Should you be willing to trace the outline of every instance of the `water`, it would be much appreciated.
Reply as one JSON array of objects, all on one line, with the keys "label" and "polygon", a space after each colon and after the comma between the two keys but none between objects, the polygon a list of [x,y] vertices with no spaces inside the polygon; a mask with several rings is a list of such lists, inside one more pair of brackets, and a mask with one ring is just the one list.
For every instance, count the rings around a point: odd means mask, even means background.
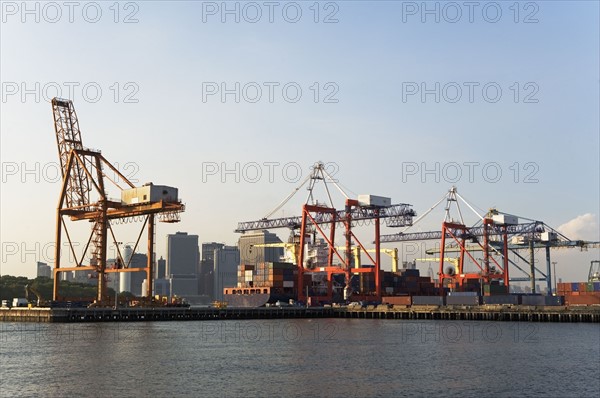
[{"label": "water", "polygon": [[365,397],[442,396],[487,397],[600,397],[600,328],[598,324],[518,323],[459,321],[427,321],[340,319],[287,320],[156,322],[80,324],[34,324],[0,323],[0,396],[69,396],[132,396]]}]

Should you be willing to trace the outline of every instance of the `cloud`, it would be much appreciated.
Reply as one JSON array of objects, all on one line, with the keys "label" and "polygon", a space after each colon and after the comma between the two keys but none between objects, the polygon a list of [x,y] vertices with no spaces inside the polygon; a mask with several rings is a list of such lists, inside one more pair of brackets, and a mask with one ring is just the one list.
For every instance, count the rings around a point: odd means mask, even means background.
[{"label": "cloud", "polygon": [[559,226],[557,230],[570,239],[576,240],[580,239],[585,240],[598,240],[600,235],[598,219],[597,215],[590,213],[585,213],[587,214],[580,215],[573,219]]}]

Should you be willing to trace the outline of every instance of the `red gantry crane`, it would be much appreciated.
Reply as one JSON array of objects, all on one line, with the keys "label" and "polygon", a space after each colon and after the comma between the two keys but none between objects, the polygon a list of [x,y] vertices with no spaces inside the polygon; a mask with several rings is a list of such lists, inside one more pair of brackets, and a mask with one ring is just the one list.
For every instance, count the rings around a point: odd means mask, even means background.
[{"label": "red gantry crane", "polygon": [[[368,273],[373,275],[375,283],[375,299],[379,300],[381,295],[380,266],[381,262],[380,233],[381,219],[390,227],[399,227],[411,225],[415,213],[410,204],[391,204],[391,199],[370,195],[359,195],[357,199],[351,199],[327,171],[323,163],[319,162],[313,166],[313,170],[302,183],[271,212],[264,218],[256,221],[240,222],[235,232],[243,233],[248,231],[265,230],[276,228],[300,229],[297,256],[298,273],[297,278],[298,300],[306,301],[304,281],[304,273],[319,272],[327,272],[329,289],[327,297],[314,297],[318,300],[330,301],[332,297],[332,275],[343,273],[345,277],[344,299],[348,300],[351,294],[351,277],[353,273]],[[312,268],[308,268],[305,263],[305,247],[311,234],[318,234],[326,241],[328,251],[327,264],[319,264]],[[309,194],[302,208],[301,216],[278,218],[269,218],[279,210],[307,183]],[[356,236],[353,230],[354,225],[374,224],[374,258]],[[373,265],[352,268],[352,246],[359,246]],[[343,210],[338,210],[334,207],[327,183],[333,184],[345,198],[345,206]],[[323,181],[329,204],[316,202],[313,193],[315,183]],[[335,236],[337,227],[343,227],[345,242],[343,254],[335,247]],[[335,259],[340,261],[339,265],[334,264]]]},{"label": "red gantry crane", "polygon": [[[507,290],[511,281],[530,281],[531,291],[535,292],[535,280],[547,281],[548,295],[552,293],[550,259],[550,248],[581,248],[598,247],[598,242],[593,242],[569,239],[559,232],[542,222],[512,215],[492,209],[484,216],[480,215],[463,197],[459,195],[456,188],[452,187],[444,197],[413,222],[415,225],[446,199],[445,217],[440,231],[407,233],[408,228],[399,233],[381,236],[382,243],[428,240],[440,240],[440,248],[427,250],[427,254],[439,254],[438,258],[440,264],[438,274],[440,282],[440,292],[445,287],[462,290],[473,280],[485,283],[500,282]],[[474,226],[466,227],[459,204],[459,199],[480,219]],[[546,271],[542,272],[535,265],[534,249],[544,248],[546,256]],[[510,252],[529,265],[529,271],[525,270],[509,257]],[[528,277],[509,277],[509,264],[513,266]],[[466,271],[465,262],[468,258],[476,266],[475,270]],[[454,203],[458,214],[458,219],[451,218],[451,209]],[[529,259],[518,254],[519,250],[529,250]],[[476,258],[472,255],[476,252],[483,252],[483,258]],[[449,261],[449,253],[458,253],[458,257]],[[451,262],[454,266],[444,267],[444,262]],[[536,272],[540,274],[543,278],[536,278]]]},{"label": "red gantry crane", "polygon": [[[185,207],[178,198],[177,188],[148,184],[137,188],[97,150],[83,147],[77,116],[72,101],[55,97],[52,101],[53,116],[62,176],[62,184],[57,208],[54,283],[53,300],[62,300],[59,291],[60,273],[72,271],[89,271],[97,274],[98,286],[96,302],[101,305],[107,300],[106,287],[106,273],[135,272],[146,272],[147,287],[146,296],[150,297],[152,293],[155,215],[163,222],[178,222]],[[134,251],[138,246],[144,230],[147,226],[147,267],[132,268],[124,261],[115,237],[114,226],[122,222],[139,221],[143,223],[135,244]],[[66,219],[73,221],[87,220],[93,226],[82,254],[78,255],[68,230]],[[117,266],[107,270],[107,247],[109,234],[117,250]],[[75,263],[64,266],[61,261],[63,232]],[[112,199],[108,197],[106,185],[107,181],[116,186],[120,194],[120,199]],[[114,173],[114,180],[106,173],[107,169]],[[86,265],[86,255],[90,256]]]}]

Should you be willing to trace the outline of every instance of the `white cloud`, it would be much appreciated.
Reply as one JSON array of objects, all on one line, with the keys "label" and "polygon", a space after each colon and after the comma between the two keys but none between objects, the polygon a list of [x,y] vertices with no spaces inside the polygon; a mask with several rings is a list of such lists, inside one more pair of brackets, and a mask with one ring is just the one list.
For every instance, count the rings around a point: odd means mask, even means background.
[{"label": "white cloud", "polygon": [[600,234],[597,214],[587,213],[586,214],[580,215],[573,219],[559,226],[557,230],[570,239],[576,240],[580,239],[585,240],[591,240],[596,241],[600,239]]}]

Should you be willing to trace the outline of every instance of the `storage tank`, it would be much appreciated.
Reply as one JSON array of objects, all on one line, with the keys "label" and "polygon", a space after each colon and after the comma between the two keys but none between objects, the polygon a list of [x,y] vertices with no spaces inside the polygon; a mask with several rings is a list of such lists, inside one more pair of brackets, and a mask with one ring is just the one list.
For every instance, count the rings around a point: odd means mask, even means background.
[{"label": "storage tank", "polygon": [[141,296],[143,297],[147,297],[147,290],[148,284],[147,279],[144,279],[142,283],[142,292]]},{"label": "storage tank", "polygon": [[[127,292],[131,292],[131,272],[121,272],[119,280],[119,293]],[[133,249],[128,245],[124,247],[123,255],[124,265],[129,263],[133,254]]]}]

